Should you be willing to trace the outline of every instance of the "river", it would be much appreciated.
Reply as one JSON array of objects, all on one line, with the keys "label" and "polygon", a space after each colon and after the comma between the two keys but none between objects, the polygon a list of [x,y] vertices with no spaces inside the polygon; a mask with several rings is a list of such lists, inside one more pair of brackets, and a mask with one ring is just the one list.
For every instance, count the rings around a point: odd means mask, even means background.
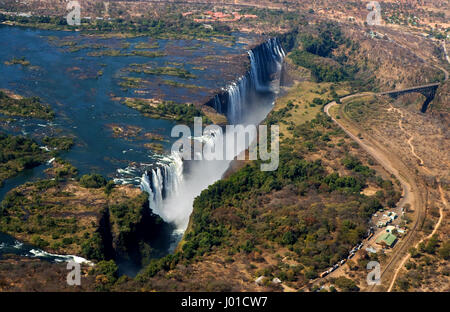
[{"label": "river", "polygon": [[[170,148],[176,138],[170,138],[170,131],[176,122],[149,118],[119,102],[115,98],[134,97],[157,98],[177,102],[206,102],[211,96],[211,91],[223,89],[208,104],[227,116],[231,123],[259,123],[270,110],[276,95],[273,74],[279,73],[284,52],[277,40],[271,40],[249,52],[240,41],[230,44],[192,40],[152,40],[145,37],[121,39],[84,36],[80,33],[51,31],[5,26],[0,26],[0,39],[5,43],[0,52],[0,89],[7,89],[23,96],[38,96],[56,112],[56,118],[50,122],[26,118],[16,118],[11,122],[0,122],[0,126],[6,133],[27,135],[38,139],[44,135],[67,135],[75,138],[75,147],[60,156],[71,162],[82,173],[97,172],[114,179],[119,184],[129,183],[139,186],[150,194],[151,203],[155,203],[155,199],[158,192],[166,213],[162,216],[169,226],[176,229],[172,236],[159,238],[157,254],[162,255],[172,252],[183,232],[192,209],[193,199],[205,188],[220,178],[228,166],[229,160],[212,164],[204,162],[190,165],[188,170],[184,164],[176,161],[170,153]],[[44,254],[29,245],[20,243],[10,236],[0,233],[0,255],[8,253],[29,256],[34,256],[53,261],[64,261],[64,257]],[[230,66],[221,62],[210,62],[217,55],[242,55],[248,52],[251,67],[248,73],[231,83]],[[184,79],[166,75],[148,75],[126,71],[133,64],[146,64],[153,67],[179,67],[193,74],[195,78]],[[152,133],[164,138],[165,155],[160,155],[149,150],[144,144],[154,141],[140,135],[124,137],[115,136],[112,130],[114,126],[139,128],[139,134]],[[26,182],[45,177],[43,170],[50,165],[45,164],[7,180],[0,190],[0,201],[10,189]],[[166,54],[155,57],[129,55],[138,45],[150,43],[153,47],[148,46],[144,51],[158,51]],[[125,88],[119,84],[124,81],[124,77],[144,78],[146,82],[143,86]],[[23,57],[30,62],[31,66],[5,65],[14,57]],[[168,199],[168,175],[177,180],[178,187]],[[122,56],[94,56],[96,51],[121,51]],[[169,85],[167,81],[201,86],[197,88]],[[210,172],[199,179],[199,172]],[[150,207],[155,212],[156,206]]]}]

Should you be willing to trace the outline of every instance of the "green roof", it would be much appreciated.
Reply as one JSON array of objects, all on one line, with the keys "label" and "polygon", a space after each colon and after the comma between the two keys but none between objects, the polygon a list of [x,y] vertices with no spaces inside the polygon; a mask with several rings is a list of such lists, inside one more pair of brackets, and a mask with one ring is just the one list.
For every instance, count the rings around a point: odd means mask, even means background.
[{"label": "green roof", "polygon": [[382,235],[376,240],[376,244],[377,243],[383,242],[387,244],[385,245],[392,246],[395,241],[396,241],[397,237],[394,235],[390,233],[386,233]]}]

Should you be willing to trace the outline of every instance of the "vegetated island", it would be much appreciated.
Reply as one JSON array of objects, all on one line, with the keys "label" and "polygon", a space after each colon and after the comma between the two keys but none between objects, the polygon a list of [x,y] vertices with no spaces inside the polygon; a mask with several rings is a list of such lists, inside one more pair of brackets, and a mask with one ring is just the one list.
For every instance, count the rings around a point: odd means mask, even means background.
[{"label": "vegetated island", "polygon": [[12,25],[34,27],[42,29],[57,30],[79,30],[86,34],[100,35],[106,37],[132,37],[147,36],[160,39],[186,39],[209,40],[221,42],[232,42],[236,39],[231,33],[231,28],[226,25],[220,24],[213,25],[206,27],[202,24],[198,23],[194,23],[190,20],[180,15],[175,14],[156,19],[136,18],[132,20],[127,20],[119,18],[114,18],[110,20],[87,20],[83,19],[81,25],[76,25],[72,26],[67,24],[67,19],[62,16],[19,16],[0,14],[0,23]]},{"label": "vegetated island", "polygon": [[42,142],[52,149],[42,147],[34,140],[21,136],[8,135],[0,132],[0,186],[2,186],[5,180],[12,177],[25,170],[35,167],[56,156],[61,151],[69,149],[73,144],[73,139],[65,137],[44,137]]},{"label": "vegetated island", "polygon": [[55,116],[55,114],[49,105],[42,103],[40,98],[36,97],[24,98],[18,95],[16,95],[6,90],[0,90],[0,114],[11,116],[27,117],[43,119],[48,120],[52,120]]},{"label": "vegetated island", "polygon": [[139,111],[145,115],[152,118],[173,120],[180,123],[192,123],[194,117],[202,117],[203,123],[208,124],[213,123],[210,119],[203,111],[192,104],[177,103],[169,101],[163,101],[154,99],[132,98],[113,98],[116,100],[121,100],[126,105]]}]

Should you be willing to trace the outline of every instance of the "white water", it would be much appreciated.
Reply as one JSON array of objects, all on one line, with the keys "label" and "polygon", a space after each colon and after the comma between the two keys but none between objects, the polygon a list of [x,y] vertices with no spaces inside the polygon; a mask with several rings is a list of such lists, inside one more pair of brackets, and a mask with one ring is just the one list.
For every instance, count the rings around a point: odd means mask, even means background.
[{"label": "white water", "polygon": [[70,261],[81,264],[86,264],[90,266],[94,266],[94,263],[84,258],[78,256],[70,255],[63,255],[53,254],[37,249],[31,249],[29,252],[35,257],[48,258],[46,257],[51,258],[56,262],[70,262]]},{"label": "white water", "polygon": [[163,199],[171,197],[178,193],[183,180],[183,161],[180,153],[172,153],[171,155],[164,158],[159,162],[157,164],[157,168],[151,169],[150,171],[143,174],[141,180],[141,189],[147,192],[149,196],[150,209],[164,220],[168,222],[174,222],[168,209],[163,209],[164,207]]},{"label": "white water", "polygon": [[[183,163],[180,153],[174,153],[168,157],[155,168],[144,174],[141,179],[141,189],[149,194],[150,208],[166,222],[174,224],[177,228],[176,232],[182,234],[186,229],[192,212],[194,199],[207,187],[220,179],[232,160],[196,161],[190,162],[189,173],[185,175]],[[263,120],[271,108],[254,102],[259,92],[278,92],[279,82],[271,80],[273,74],[277,74],[281,71],[283,57],[286,56],[277,39],[270,39],[256,51],[248,51],[251,64],[250,74],[243,76],[226,88],[227,96],[226,103],[221,103],[218,95],[214,99],[214,106],[218,112],[222,112],[222,108],[226,105],[227,118],[233,124],[239,123],[256,124]],[[217,131],[211,131],[196,139],[202,141],[210,150],[217,146],[218,142],[226,142],[227,135]],[[227,150],[225,159],[232,159],[248,147],[248,143],[242,149],[233,151]],[[250,142],[257,138],[251,137]]]}]

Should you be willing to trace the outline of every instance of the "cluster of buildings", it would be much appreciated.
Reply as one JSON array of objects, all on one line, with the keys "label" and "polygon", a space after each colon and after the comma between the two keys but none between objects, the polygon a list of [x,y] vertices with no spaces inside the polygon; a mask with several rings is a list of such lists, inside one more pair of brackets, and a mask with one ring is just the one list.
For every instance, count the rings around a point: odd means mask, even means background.
[{"label": "cluster of buildings", "polygon": [[391,225],[386,227],[385,232],[380,235],[376,240],[376,244],[380,245],[384,247],[392,248],[394,246],[398,239],[396,235],[394,235],[394,229],[397,233],[402,234],[403,234],[407,231],[405,229],[401,229],[398,225],[394,226]]},{"label": "cluster of buildings", "polygon": [[[211,11],[205,11],[207,12],[203,12],[199,18],[194,18],[194,21],[199,23],[206,22],[213,22],[217,21],[222,22],[233,22],[238,21],[244,18],[245,19],[251,19],[258,18],[258,16],[257,15],[249,14],[241,14],[237,12],[226,13],[218,11],[217,12]],[[181,15],[186,16],[194,14],[194,12],[186,12]]]},{"label": "cluster of buildings", "polygon": [[397,213],[393,212],[388,212],[387,214],[383,214],[383,215],[379,222],[378,220],[377,227],[380,228],[384,227],[386,226],[396,219],[398,217]]},{"label": "cluster of buildings", "polygon": [[[379,235],[375,241],[376,244],[381,246],[384,248],[392,248],[395,244],[399,238],[393,233],[405,233],[405,230],[400,228],[398,226],[388,225],[398,218],[397,213],[393,212],[386,212],[377,224],[378,228],[386,227],[386,229]],[[350,251],[348,257],[340,261],[327,270],[321,273],[320,276],[321,278],[326,276],[336,270],[340,266],[346,263],[346,261],[350,259],[354,256],[356,252],[362,248],[364,244],[361,242]],[[371,227],[365,237],[366,239],[370,239],[374,234],[374,228]],[[375,253],[378,251],[371,246],[367,246],[366,249],[368,252]]]},{"label": "cluster of buildings", "polygon": [[[398,218],[398,213],[390,211],[382,215],[381,219],[377,223],[377,227],[380,228],[386,227],[385,231],[380,234],[377,238],[375,242],[376,244],[381,246],[384,248],[392,248],[399,238],[394,234],[394,229],[398,233],[405,233],[405,230],[399,228],[398,224],[397,226],[389,225]],[[402,210],[403,213],[403,207]]]}]

